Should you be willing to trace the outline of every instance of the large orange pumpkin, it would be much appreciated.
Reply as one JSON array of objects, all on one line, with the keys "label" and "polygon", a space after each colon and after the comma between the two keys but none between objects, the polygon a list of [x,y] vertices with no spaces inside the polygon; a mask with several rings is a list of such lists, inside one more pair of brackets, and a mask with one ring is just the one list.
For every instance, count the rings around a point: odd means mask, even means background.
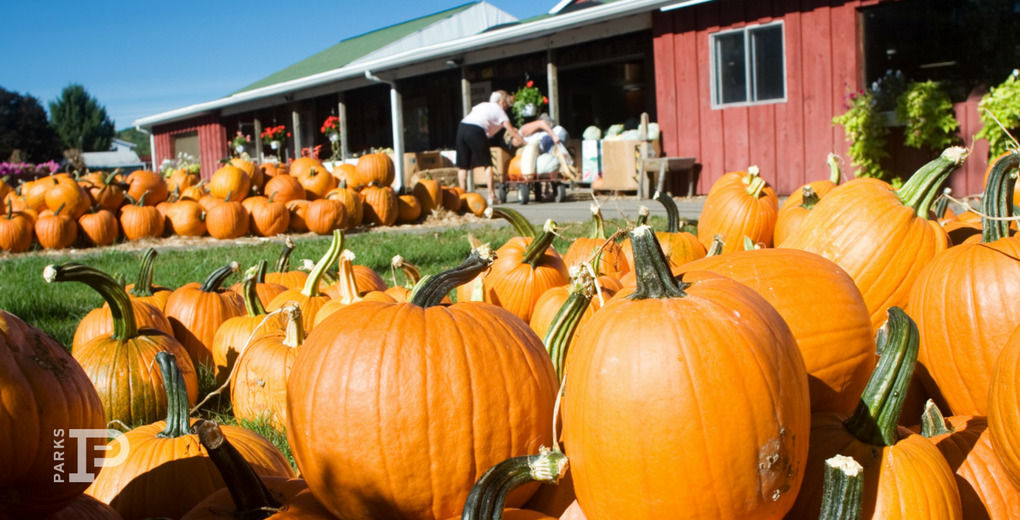
[{"label": "large orange pumpkin", "polygon": [[604,228],[604,223],[600,207],[592,203],[591,208],[593,222],[592,233],[587,237],[580,237],[574,240],[563,257],[563,261],[568,268],[574,265],[588,262],[596,251],[600,251],[593,261],[593,267],[597,274],[619,277],[630,271],[630,266],[621,246],[613,241],[606,245],[607,239]]},{"label": "large orange pumpkin", "polygon": [[293,200],[305,200],[307,195],[306,191],[297,178],[286,174],[282,174],[274,177],[267,182],[265,186],[265,194],[285,204]]},{"label": "large orange pumpkin", "polygon": [[351,184],[356,188],[360,186],[366,186],[374,182],[376,186],[385,187],[391,186],[395,179],[395,168],[392,160],[388,154],[384,153],[373,153],[364,155],[360,157],[356,166],[355,180]]},{"label": "large orange pumpkin", "polygon": [[856,179],[838,187],[821,200],[804,222],[780,247],[806,250],[820,255],[836,263],[852,277],[864,296],[875,331],[884,322],[886,309],[892,306],[907,306],[911,287],[924,266],[937,254],[948,247],[948,238],[939,223],[925,219],[932,202],[939,192],[938,186],[966,159],[968,152],[965,148],[955,147],[946,150],[940,157],[924,166],[898,191],[874,179]]},{"label": "large orange pumpkin", "polygon": [[251,180],[247,173],[233,165],[227,164],[222,167],[213,174],[208,187],[211,195],[217,198],[225,200],[239,202],[248,197],[251,186]]},{"label": "large orange pumpkin", "polygon": [[526,322],[530,321],[535,304],[544,292],[553,287],[564,285],[569,281],[569,275],[562,258],[550,247],[555,237],[555,224],[550,220],[545,225],[541,235],[533,239],[521,237],[512,238],[496,251],[497,258],[484,280],[484,297],[486,302],[501,306]]},{"label": "large orange pumpkin", "polygon": [[741,250],[745,235],[755,244],[761,243],[766,247],[771,247],[773,243],[773,234],[778,211],[778,200],[774,189],[761,178],[757,167],[752,166],[745,172],[733,172],[723,175],[711,188],[705,202],[698,225],[698,237],[705,248],[709,247],[714,236],[718,234],[724,237],[723,253]]},{"label": "large orange pumpkin", "polygon": [[[476,476],[498,462],[550,446],[556,377],[541,342],[526,324],[501,308],[477,303],[439,304],[449,291],[485,270],[492,260],[487,248],[476,251],[459,267],[428,279],[411,303],[364,302],[341,309],[310,333],[299,353],[288,381],[288,440],[302,474],[310,488],[337,517],[353,520],[395,518],[430,520],[449,518],[459,512]],[[507,507],[518,507],[531,491],[527,489],[507,501]],[[347,424],[342,436],[335,435],[335,424]],[[365,450],[366,445],[386,446],[386,450]],[[331,396],[328,406],[322,406],[321,396]],[[387,406],[394,399],[400,399],[400,407]],[[360,478],[347,478],[354,471]]]},{"label": "large orange pumpkin", "polygon": [[[63,346],[41,331],[30,326],[6,311],[0,310],[0,379],[3,383],[3,399],[0,403],[0,437],[7,446],[0,453],[0,516],[7,518],[39,518],[62,509],[73,501],[87,487],[87,483],[70,481],[69,475],[76,472],[94,475],[102,468],[97,463],[103,441],[95,437],[86,441],[87,453],[79,453],[78,439],[68,437],[71,429],[106,429],[102,402],[87,374]],[[78,460],[86,461],[85,467],[78,467]]]},{"label": "large orange pumpkin", "polygon": [[89,193],[81,187],[72,179],[65,177],[51,177],[52,183],[45,195],[46,203],[46,207],[52,211],[56,212],[60,207],[65,207],[64,211],[69,216],[75,220],[85,213],[91,205]]},{"label": "large orange pumpkin", "polygon": [[555,520],[555,517],[533,510],[510,508],[502,508],[509,497],[522,486],[535,482],[556,485],[564,475],[568,462],[565,456],[557,449],[542,448],[539,455],[515,457],[497,464],[484,473],[473,486],[465,502],[462,514],[448,520],[485,520],[501,518],[505,520]]},{"label": "large orange pumpkin", "polygon": [[161,175],[154,172],[142,170],[138,170],[131,173],[126,180],[128,187],[127,195],[136,201],[140,200],[143,195],[148,192],[145,205],[155,206],[168,199],[169,191],[167,184]]},{"label": "large orange pumpkin", "polygon": [[630,234],[638,280],[636,291],[624,298],[625,288],[590,320],[569,356],[562,409],[565,452],[569,455],[578,501],[588,517],[636,520],[670,518],[783,518],[800,490],[807,456],[810,415],[807,374],[792,333],[780,315],[764,299],[742,284],[710,273],[689,273],[675,280],[650,228],[641,225]]},{"label": "large orange pumpkin", "polygon": [[216,270],[207,277],[203,284],[189,283],[175,290],[168,299],[165,313],[173,328],[175,337],[182,343],[195,364],[213,364],[212,347],[217,329],[230,318],[244,314],[244,303],[242,298],[232,291],[220,287],[224,280],[239,269],[237,262],[233,262]]},{"label": "large orange pumpkin", "polygon": [[1014,332],[1006,344],[994,366],[989,392],[988,411],[988,422],[992,443],[999,458],[1002,463],[1013,486],[1020,490],[1020,332]]}]

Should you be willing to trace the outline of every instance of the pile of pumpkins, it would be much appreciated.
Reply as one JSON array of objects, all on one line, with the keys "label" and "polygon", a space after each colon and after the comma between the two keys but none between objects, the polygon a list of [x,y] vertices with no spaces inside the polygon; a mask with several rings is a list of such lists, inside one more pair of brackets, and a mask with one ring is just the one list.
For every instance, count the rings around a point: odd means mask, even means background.
[{"label": "pile of pumpkins", "polygon": [[285,166],[269,163],[260,166],[244,158],[233,158],[205,181],[197,173],[185,169],[171,170],[164,175],[142,170],[129,174],[90,172],[80,176],[61,173],[12,187],[0,179],[0,197],[4,205],[0,221],[0,251],[19,252],[29,249],[36,240],[43,249],[110,245],[121,239],[127,241],[176,235],[190,237],[211,236],[218,239],[232,239],[247,235],[268,237],[290,232],[326,235],[337,229],[347,229],[363,225],[382,226],[418,222],[440,207],[459,213],[470,211],[480,216],[487,204],[480,195],[441,185],[438,181],[423,179],[413,188],[413,193],[397,196],[389,186],[394,182],[394,164],[386,153],[362,155],[356,165],[342,164],[331,173],[316,159],[302,157]]},{"label": "pile of pumpkins", "polygon": [[[473,239],[470,256],[453,269],[425,278],[402,257],[393,259],[409,280],[404,288],[386,287],[374,272],[355,266],[339,232],[311,273],[289,271],[287,248],[270,274],[263,260],[230,289],[221,286],[238,265],[225,266],[199,282],[173,290],[151,286],[152,262],[143,260],[137,284],[128,288],[86,265],[47,266],[45,280],[87,282],[110,304],[81,322],[97,335],[68,352],[12,315],[0,313],[0,357],[15,407],[0,409],[0,435],[17,448],[0,451],[0,467],[16,468],[0,478],[0,514],[41,519],[80,501],[107,512],[90,518],[216,518],[617,520],[752,518],[776,519],[1011,518],[1020,508],[1020,271],[1020,239],[1010,236],[1019,152],[998,157],[989,168],[979,219],[960,219],[939,202],[940,186],[967,158],[967,150],[953,147],[915,173],[900,189],[870,178],[809,185],[780,211],[773,191],[756,169],[726,174],[712,189],[697,226],[683,224],[672,197],[656,195],[669,214],[666,229],[655,231],[643,221],[611,234],[595,205],[590,233],[560,252],[551,247],[558,228],[551,220],[538,229],[510,208],[491,208],[489,215],[510,221],[517,235],[495,250]],[[132,449],[120,465],[102,468],[93,484],[52,483],[54,431],[101,426],[112,420],[139,426],[124,435]],[[196,366],[211,365],[229,392],[234,413],[285,429],[300,479],[264,439],[242,429],[190,418]],[[947,230],[953,222],[970,222],[971,236],[959,242]],[[784,218],[786,236],[771,248]]]}]

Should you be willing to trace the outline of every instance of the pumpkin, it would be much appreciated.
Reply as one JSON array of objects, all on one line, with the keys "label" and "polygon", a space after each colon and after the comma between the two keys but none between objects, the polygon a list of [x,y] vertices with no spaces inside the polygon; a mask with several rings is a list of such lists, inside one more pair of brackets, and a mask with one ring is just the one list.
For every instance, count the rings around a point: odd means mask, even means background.
[{"label": "pumpkin", "polygon": [[[179,518],[225,484],[194,434],[189,433],[192,422],[190,418],[184,380],[177,364],[181,360],[166,352],[161,352],[154,357],[163,377],[168,405],[166,419],[133,429],[124,435],[124,443],[111,451],[110,457],[117,457],[121,449],[129,448],[126,458],[120,465],[104,468],[86,492],[116,509],[127,520],[138,520],[159,516]],[[293,471],[281,453],[266,439],[244,428],[226,426],[221,429],[257,475],[293,477]]]},{"label": "pumpkin", "polygon": [[[707,248],[699,241],[699,236],[683,230],[683,226],[680,221],[678,209],[674,200],[668,194],[656,192],[655,199],[665,206],[667,214],[667,228],[665,232],[656,232],[656,236],[671,266],[679,266],[707,256]],[[629,238],[620,245],[628,265],[632,268],[634,260]],[[647,219],[648,211],[646,207],[641,206],[641,218]],[[632,285],[637,279],[631,278],[629,283],[623,285]],[[624,272],[620,275],[622,281],[628,272]],[[639,222],[643,223],[640,217]]]},{"label": "pumpkin", "polygon": [[955,416],[945,419],[933,401],[928,400],[918,431],[938,448],[954,472],[960,494],[962,508],[968,518],[1007,519],[1020,508],[1020,491],[1010,484],[1008,475],[993,448],[986,418],[971,416]]},{"label": "pumpkin", "polygon": [[542,235],[533,239],[518,237],[512,238],[496,251],[497,258],[484,280],[484,297],[486,302],[501,306],[526,322],[530,321],[533,309],[537,301],[544,292],[552,287],[564,285],[568,282],[569,276],[563,261],[551,246],[555,236],[555,223],[550,220],[545,224]]},{"label": "pumpkin", "polygon": [[314,168],[322,172],[326,172],[327,170],[321,162],[316,159],[308,157],[300,157],[291,162],[289,169],[289,174],[295,178],[298,179],[307,174],[310,170]]},{"label": "pumpkin", "polygon": [[[1020,319],[1020,261],[1020,238],[1009,237],[1009,221],[983,219],[981,241],[949,248],[935,256],[918,275],[909,294],[908,311],[917,324],[921,341],[919,359],[928,369],[934,387],[926,388],[930,394],[940,391],[953,414],[985,416],[988,412],[988,388],[994,363]],[[1020,163],[1020,153],[1013,152],[999,157],[992,168],[983,197],[983,213],[993,218],[1011,218],[1015,178],[1011,175]]]},{"label": "pumpkin", "polygon": [[[405,284],[401,286],[397,284],[396,279],[394,274],[394,286],[386,288],[383,292],[391,297],[398,302],[405,302],[410,301],[412,290],[422,279],[419,269],[413,264],[407,261],[401,255],[395,255],[391,261],[391,269],[399,269],[404,273],[405,279]],[[358,284],[357,276],[355,274],[355,282],[358,294],[364,292]],[[453,303],[448,297],[443,300],[443,303]],[[358,267],[364,266],[353,266],[355,273],[359,272]],[[374,287],[369,291],[378,291],[378,288]]]},{"label": "pumpkin", "polygon": [[842,174],[839,164],[840,156],[830,153],[827,159],[830,170],[830,179],[815,181],[801,187],[790,195],[779,210],[776,221],[773,239],[775,244],[780,244],[795,230],[799,228],[804,219],[823,197],[837,187],[840,181]]},{"label": "pumpkin", "polygon": [[[0,513],[4,518],[39,518],[62,509],[72,502],[87,487],[87,483],[72,482],[68,475],[75,472],[94,475],[102,469],[95,456],[105,442],[97,438],[88,438],[82,447],[77,440],[66,437],[70,429],[106,429],[102,402],[87,374],[63,346],[41,331],[28,325],[12,314],[0,309],[0,379],[3,383],[4,398],[0,407],[0,436],[6,446],[0,453]],[[78,467],[78,460],[84,461],[85,467]],[[84,446],[86,453],[78,452]]]},{"label": "pumpkin", "polygon": [[[457,514],[477,475],[501,460],[537,451],[539,446],[553,444],[550,427],[556,390],[555,373],[540,341],[526,324],[505,310],[489,305],[465,302],[443,307],[440,302],[453,288],[474,278],[492,263],[491,252],[484,246],[459,267],[432,277],[422,285],[411,303],[362,302],[336,312],[312,331],[299,352],[288,381],[288,440],[299,468],[312,491],[335,516],[351,520],[385,518],[445,519]],[[531,492],[527,488],[506,501],[509,507],[518,507]],[[384,405],[399,394],[400,407]],[[336,424],[345,424],[344,435],[335,435]],[[321,406],[321,396],[331,396],[329,406]],[[366,445],[385,446],[384,450],[365,450]]]},{"label": "pumpkin", "polygon": [[442,191],[442,205],[444,209],[455,213],[459,213],[463,206],[463,202],[460,198],[460,194],[456,191],[448,187],[444,187]]},{"label": "pumpkin", "polygon": [[240,169],[246,173],[251,181],[251,186],[255,188],[257,191],[261,192],[266,182],[263,170],[256,163],[241,157],[237,157],[230,160],[230,164]]},{"label": "pumpkin", "polygon": [[[264,260],[259,260],[253,268],[255,273],[255,285],[256,297],[263,307],[269,304],[275,296],[287,290],[289,287],[279,284],[266,282],[267,271],[268,263]],[[243,280],[230,287],[229,289],[244,298]]]},{"label": "pumpkin", "polygon": [[290,271],[290,257],[296,245],[290,237],[287,237],[283,248],[276,262],[274,272],[265,274],[266,283],[282,285],[289,289],[302,289],[309,274],[302,271]]},{"label": "pumpkin", "polygon": [[337,230],[341,230],[347,228],[347,210],[342,204],[334,200],[324,199],[319,199],[309,203],[304,218],[304,222],[310,231],[320,235],[328,235]]},{"label": "pumpkin", "polygon": [[0,215],[0,250],[10,252],[21,252],[26,250],[32,245],[34,222],[32,219],[21,212],[14,212],[12,201],[8,199],[6,202],[7,209],[5,214]]},{"label": "pumpkin", "polygon": [[360,191],[364,197],[363,213],[364,213],[363,219],[369,223],[376,226],[391,226],[396,222],[397,216],[397,199],[391,188],[381,188],[374,186],[369,186]]},{"label": "pumpkin", "polygon": [[145,238],[162,236],[164,230],[165,220],[163,216],[155,206],[144,205],[149,193],[143,193],[136,204],[128,205],[121,208],[120,225],[127,240],[134,240]]},{"label": "pumpkin", "polygon": [[355,191],[346,187],[346,181],[341,181],[338,187],[332,190],[327,194],[326,198],[342,203],[345,207],[348,213],[349,227],[356,227],[362,223],[363,215],[363,204],[360,195]]},{"label": "pumpkin", "polygon": [[519,181],[524,179],[521,165],[522,155],[515,155],[510,161],[508,166],[507,171],[508,176],[511,181]]},{"label": "pumpkin", "polygon": [[355,278],[354,267],[352,263],[355,257],[351,251],[345,250],[340,254],[339,267],[336,282],[324,291],[331,298],[319,310],[314,322],[316,326],[333,313],[345,307],[361,301],[396,302],[395,298],[386,293],[375,290],[369,291],[362,297]]},{"label": "pumpkin", "polygon": [[265,202],[269,200],[269,198],[264,196],[259,195],[245,198],[241,203],[244,208],[250,214],[255,205],[259,203]]},{"label": "pumpkin", "polygon": [[[675,280],[650,227],[640,226],[630,233],[637,276],[636,290],[625,298],[622,290],[586,324],[581,337],[570,351],[562,412],[565,452],[569,454],[577,499],[589,518],[626,518],[634,520],[675,517],[680,510],[688,518],[782,518],[798,494],[805,469],[810,421],[808,378],[795,338],[779,313],[760,296],[742,284],[711,273],[690,272]],[[723,436],[716,429],[738,418]],[[691,485],[691,475],[700,475],[698,485]],[[711,475],[727,475],[719,481]]]},{"label": "pumpkin", "polygon": [[234,292],[220,288],[223,281],[240,268],[235,261],[212,272],[201,285],[193,282],[180,287],[171,294],[167,301],[165,313],[173,328],[174,335],[182,344],[195,364],[211,365],[213,361],[212,354],[212,347],[217,329],[230,318],[244,314],[244,300]]},{"label": "pumpkin", "polygon": [[52,183],[46,193],[46,207],[55,212],[61,207],[65,207],[65,210],[72,219],[77,219],[86,212],[91,205],[90,195],[72,179],[65,177],[51,177]]},{"label": "pumpkin", "polygon": [[412,195],[402,195],[397,198],[397,217],[396,221],[399,223],[412,223],[418,220],[422,213],[422,208],[417,198]]},{"label": "pumpkin", "polygon": [[388,186],[392,185],[395,179],[395,168],[392,160],[388,154],[382,153],[365,154],[360,157],[357,163],[355,171],[355,181],[350,183],[355,187],[368,185],[374,182],[377,186]]},{"label": "pumpkin", "polygon": [[119,234],[118,222],[116,216],[106,209],[101,209],[97,206],[90,211],[81,216],[78,221],[79,226],[83,234],[89,243],[96,246],[104,246],[113,244]]},{"label": "pumpkin", "polygon": [[219,239],[234,239],[245,235],[249,232],[250,221],[248,212],[240,202],[232,201],[221,202],[206,210],[206,224],[209,234],[213,237]]},{"label": "pumpkin", "polygon": [[267,237],[275,236],[286,233],[290,224],[290,213],[286,206],[283,202],[277,202],[271,196],[269,200],[255,205],[250,212],[251,222],[251,227],[257,235]]},{"label": "pumpkin", "polygon": [[309,230],[306,220],[307,213],[310,202],[306,200],[294,200],[287,203],[286,205],[290,214],[290,229],[300,233],[308,232]]},{"label": "pumpkin", "polygon": [[968,152],[965,148],[953,147],[943,152],[940,157],[920,168],[900,190],[894,191],[887,185],[873,179],[855,179],[836,188],[817,204],[800,227],[778,247],[806,250],[823,256],[837,264],[852,277],[864,296],[875,331],[882,324],[888,306],[907,306],[911,287],[924,266],[937,254],[949,247],[945,231],[935,222],[926,220],[927,211],[938,192],[938,186],[966,159]]},{"label": "pumpkin", "polygon": [[741,251],[691,262],[674,271],[680,273],[691,271],[708,271],[730,278],[747,286],[764,298],[780,313],[793,333],[808,372],[812,411],[852,412],[875,366],[875,347],[868,310],[862,295],[848,275],[830,261],[820,256],[802,251],[765,249],[752,251]]},{"label": "pumpkin", "polygon": [[205,222],[206,212],[204,208],[196,202],[189,200],[180,200],[171,204],[166,213],[167,223],[171,229],[173,234],[181,236],[199,237],[205,235],[207,231],[207,227]]},{"label": "pumpkin", "polygon": [[903,401],[914,367],[918,350],[918,331],[913,321],[898,307],[888,309],[889,319],[876,339],[881,357],[852,415],[826,412],[816,413],[812,415],[808,461],[804,474],[804,484],[790,513],[790,518],[811,518],[818,515],[822,502],[824,461],[837,454],[851,457],[864,467],[863,518],[902,518],[961,519],[962,515],[959,492],[952,470],[937,448],[925,438],[897,425]]},{"label": "pumpkin", "polygon": [[298,179],[289,175],[277,175],[269,180],[265,186],[265,192],[268,196],[272,196],[276,200],[285,204],[293,200],[305,200],[307,197],[307,192]]},{"label": "pumpkin", "polygon": [[[72,353],[76,353],[83,346],[98,337],[108,337],[115,331],[115,324],[111,309],[107,303],[102,306],[92,310],[80,321],[74,335],[72,343]],[[136,323],[136,329],[154,329],[171,336],[173,332],[170,323],[163,313],[153,305],[137,299],[131,299],[131,307]]]},{"label": "pumpkin", "polygon": [[336,187],[336,179],[324,168],[318,168],[312,167],[307,172],[300,175],[298,179],[305,191],[309,200],[314,200],[325,197],[330,191]]},{"label": "pumpkin", "polygon": [[152,285],[154,260],[158,253],[155,249],[150,247],[143,254],[141,258],[138,276],[135,284],[129,284],[124,288],[130,298],[134,300],[138,300],[152,305],[162,312],[165,310],[166,302],[173,291],[166,287]]},{"label": "pumpkin", "polygon": [[40,245],[45,249],[63,249],[70,246],[77,239],[78,231],[78,227],[75,221],[61,212],[66,208],[59,208],[53,215],[40,215],[34,224],[34,231]]},{"label": "pumpkin", "polygon": [[[85,283],[101,294],[108,304],[114,327],[111,334],[95,337],[74,350],[73,354],[97,389],[108,421],[119,421],[125,425],[142,424],[155,420],[166,412],[167,404],[160,379],[151,373],[150,366],[157,353],[164,352],[183,355],[187,352],[175,338],[154,328],[139,329],[132,302],[117,281],[101,271],[81,264],[68,263],[61,265],[50,265],[45,268],[43,276],[47,283],[74,281]],[[183,359],[180,367],[187,384],[187,399],[193,404],[197,398],[198,386],[196,372],[189,360]]]},{"label": "pumpkin", "polygon": [[201,182],[201,178],[197,171],[193,171],[188,168],[173,169],[166,178],[167,189],[171,193],[183,194],[187,189],[197,185]]},{"label": "pumpkin", "polygon": [[120,514],[115,510],[106,504],[99,501],[86,494],[81,494],[76,497],[68,506],[57,512],[42,518],[42,520],[123,520]]},{"label": "pumpkin", "polygon": [[282,173],[287,173],[288,169],[286,165],[275,163],[264,163],[259,166],[263,173],[265,177],[271,178],[276,176]]},{"label": "pumpkin", "polygon": [[127,195],[138,202],[147,191],[148,193],[145,204],[150,206],[154,206],[168,199],[169,193],[168,185],[160,175],[154,172],[143,170],[137,170],[128,175],[126,181],[128,185]]},{"label": "pumpkin", "polygon": [[462,208],[470,212],[477,217],[483,217],[486,209],[488,206],[484,197],[476,193],[465,193],[460,196],[462,203]]},{"label": "pumpkin", "polygon": [[988,424],[993,446],[1008,475],[1010,481],[1016,489],[1020,489],[1020,384],[1020,334],[1014,332],[1007,342],[994,366],[989,390],[988,413]]},{"label": "pumpkin", "polygon": [[336,230],[333,235],[333,239],[329,248],[308,276],[302,290],[290,289],[280,294],[272,300],[267,307],[268,312],[278,310],[291,303],[295,303],[300,308],[304,330],[312,331],[316,317],[321,307],[329,300],[328,296],[320,295],[320,284],[327,267],[338,259],[343,249],[344,237],[342,231]]},{"label": "pumpkin", "polygon": [[569,286],[554,287],[546,291],[537,301],[529,326],[541,337],[551,358],[558,378],[562,381],[568,351],[580,336],[583,324],[590,320],[604,304],[601,293],[596,298],[597,282],[589,270],[580,265],[575,265],[570,267],[571,282]]},{"label": "pumpkin", "polygon": [[240,292],[246,311],[244,315],[232,317],[223,322],[217,329],[213,339],[211,351],[217,384],[222,385],[226,382],[232,371],[238,358],[252,339],[258,335],[269,333],[283,328],[283,321],[279,315],[268,316],[257,294],[259,265],[247,270]]},{"label": "pumpkin", "polygon": [[539,455],[514,457],[492,467],[481,476],[469,492],[461,515],[448,519],[479,520],[555,520],[555,517],[529,510],[503,507],[511,493],[522,486],[532,482],[538,482],[556,485],[564,475],[568,462],[566,457],[557,449],[542,448]]},{"label": "pumpkin", "polygon": [[334,167],[331,173],[338,183],[349,183],[352,175],[356,174],[356,167],[354,164],[346,163],[339,163],[341,164],[334,163]]},{"label": "pumpkin", "polygon": [[773,243],[773,236],[778,210],[778,200],[774,189],[761,178],[759,170],[756,166],[752,166],[745,172],[733,172],[725,174],[712,186],[706,199],[698,224],[698,236],[705,249],[710,246],[712,238],[717,234],[723,235],[725,242],[722,253],[738,251],[744,236],[749,237],[753,243],[761,243],[766,247],[771,247]]},{"label": "pumpkin", "polygon": [[199,203],[204,197],[209,196],[205,188],[206,180],[203,179],[196,184],[181,191],[180,194],[179,200],[192,200]]},{"label": "pumpkin", "polygon": [[412,192],[415,197],[419,200],[422,210],[426,217],[431,216],[432,212],[442,206],[443,200],[442,183],[427,176],[418,180],[414,186]]},{"label": "pumpkin", "polygon": [[597,204],[591,204],[591,208],[593,224],[592,230],[588,237],[581,237],[574,240],[563,257],[563,261],[568,267],[589,262],[591,260],[593,268],[598,275],[607,275],[618,277],[623,275],[630,271],[629,264],[622,247],[614,241],[607,242],[601,210]]},{"label": "pumpkin", "polygon": [[247,173],[239,168],[229,164],[223,166],[215,172],[210,180],[208,187],[210,195],[217,198],[229,201],[239,202],[244,200],[248,195],[251,188],[251,180]]},{"label": "pumpkin", "polygon": [[263,420],[276,429],[283,430],[286,426],[287,379],[297,354],[306,337],[301,322],[301,312],[296,304],[290,304],[282,309],[286,325],[281,327],[278,320],[271,329],[258,334],[250,342],[245,338],[233,368],[230,398],[234,415],[239,419],[255,422]]},{"label": "pumpkin", "polygon": [[104,177],[100,174],[95,175],[88,183],[86,188],[90,196],[94,203],[111,212],[116,212],[124,202],[125,196],[122,185],[114,183],[116,173],[112,173],[108,176]]},{"label": "pumpkin", "polygon": [[384,279],[375,271],[369,267],[360,265],[354,265],[353,268],[357,289],[360,295],[372,291],[376,291],[385,292],[388,288]]}]

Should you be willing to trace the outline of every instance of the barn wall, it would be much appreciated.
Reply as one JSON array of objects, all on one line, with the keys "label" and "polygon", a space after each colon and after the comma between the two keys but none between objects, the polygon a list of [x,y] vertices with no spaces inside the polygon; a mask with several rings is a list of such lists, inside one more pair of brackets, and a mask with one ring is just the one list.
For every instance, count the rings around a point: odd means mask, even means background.
[{"label": "barn wall", "polygon": [[207,179],[219,168],[218,162],[228,156],[228,146],[226,129],[221,123],[219,115],[211,114],[187,120],[161,125],[154,126],[155,148],[152,153],[156,167],[165,159],[175,159],[175,154],[172,148],[172,135],[197,131],[200,145],[201,176]]}]

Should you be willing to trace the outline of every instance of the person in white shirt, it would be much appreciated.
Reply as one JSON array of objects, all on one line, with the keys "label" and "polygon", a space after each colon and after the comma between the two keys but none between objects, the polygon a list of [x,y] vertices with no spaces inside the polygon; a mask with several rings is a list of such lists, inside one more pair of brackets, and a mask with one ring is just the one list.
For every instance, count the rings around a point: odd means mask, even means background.
[{"label": "person in white shirt", "polygon": [[503,127],[512,137],[512,141],[515,146],[522,146],[525,140],[511,123],[506,111],[510,105],[509,95],[503,90],[492,92],[489,102],[478,103],[461,122],[458,128],[456,143],[458,178],[459,185],[462,189],[467,190],[467,175],[473,161],[476,166],[485,168],[485,175],[488,181],[488,193],[489,205],[493,204],[495,197],[491,154],[488,141]]}]

